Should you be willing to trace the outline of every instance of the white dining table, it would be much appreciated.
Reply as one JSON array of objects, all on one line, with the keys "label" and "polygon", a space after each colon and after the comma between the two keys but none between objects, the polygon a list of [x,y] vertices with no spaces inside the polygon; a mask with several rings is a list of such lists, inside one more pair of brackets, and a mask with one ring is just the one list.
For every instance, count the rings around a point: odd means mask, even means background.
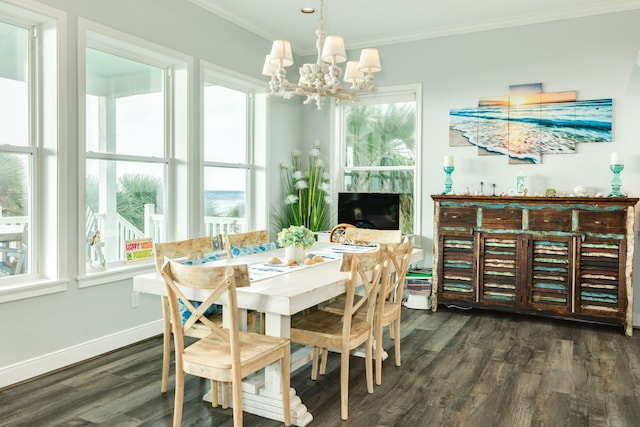
[{"label": "white dining table", "polygon": [[[318,305],[344,293],[348,273],[340,271],[340,248],[335,248],[337,244],[316,242],[312,248],[308,249],[307,253],[335,254],[334,259],[326,258],[325,262],[288,269],[277,275],[266,277],[252,277],[251,286],[237,288],[237,297],[240,319],[244,319],[246,328],[246,310],[255,310],[265,314],[265,334],[273,336],[290,338],[291,316],[304,310]],[[244,379],[242,389],[244,411],[275,420],[283,421],[280,391],[280,368],[278,363],[266,367],[264,371]],[[164,280],[158,272],[133,276],[133,291],[161,295],[166,295]],[[271,257],[284,258],[284,249],[277,250],[228,259],[214,261],[212,265],[248,264],[251,277],[251,266],[265,263]],[[305,426],[314,419],[292,387],[291,389],[291,415],[292,425]],[[311,348],[305,348],[292,353],[291,362],[292,372],[311,361]],[[421,248],[415,248],[412,255],[412,264],[422,261],[424,253]],[[184,288],[186,297],[195,300],[202,300],[205,295],[191,292]],[[203,399],[210,401],[212,396],[208,393]],[[223,323],[226,323],[226,315],[223,309]]]}]

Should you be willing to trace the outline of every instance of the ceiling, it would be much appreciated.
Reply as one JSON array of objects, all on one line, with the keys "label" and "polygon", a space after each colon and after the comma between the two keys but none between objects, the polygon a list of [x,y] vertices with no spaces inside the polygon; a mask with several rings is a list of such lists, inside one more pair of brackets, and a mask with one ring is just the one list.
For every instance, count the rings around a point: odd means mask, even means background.
[{"label": "ceiling", "polygon": [[[391,1],[353,0],[324,0],[324,17],[326,33],[344,36],[347,49],[379,46],[386,44],[544,22],[623,11],[640,8],[640,0],[395,0]],[[307,16],[298,10],[307,6],[319,9],[321,0],[187,0],[269,40],[284,39],[291,41],[294,51],[300,55],[315,55],[315,30],[318,26],[319,12]]]}]

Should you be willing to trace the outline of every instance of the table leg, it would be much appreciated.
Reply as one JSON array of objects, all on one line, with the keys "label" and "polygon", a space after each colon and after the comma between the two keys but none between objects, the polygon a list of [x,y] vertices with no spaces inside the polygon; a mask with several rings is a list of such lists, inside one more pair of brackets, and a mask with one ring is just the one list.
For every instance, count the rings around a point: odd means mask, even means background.
[{"label": "table leg", "polygon": [[[265,318],[265,334],[268,335],[284,337],[290,338],[291,319],[290,316],[283,316],[271,313],[266,313]],[[295,389],[291,388],[291,415],[292,423],[297,426],[305,426],[313,420],[312,414],[308,412],[306,407],[301,400],[296,394]],[[281,375],[279,363],[265,367],[265,392],[269,394],[278,394],[281,387]],[[292,371],[301,365],[306,363],[305,358],[292,356]]]},{"label": "table leg", "polygon": [[[244,331],[248,330],[247,318],[248,310],[246,309],[239,308],[238,311],[239,330]],[[223,327],[228,328],[230,324],[230,314],[228,310],[223,310]]]},{"label": "table leg", "polygon": [[[243,380],[242,389],[243,411],[279,421],[283,421],[282,411],[280,363],[276,363],[267,367],[262,371],[247,377]],[[295,389],[291,388],[290,393],[291,421],[293,425],[303,427],[309,424],[314,419],[301,400],[296,394]],[[265,318],[265,331],[267,335],[290,337],[290,317],[266,313]],[[291,355],[292,369],[307,363],[310,358],[310,355]],[[232,393],[229,389],[223,390],[219,388],[220,405],[224,393]],[[212,394],[210,390],[203,398],[206,402],[211,402]],[[246,310],[242,310],[238,313],[245,321],[244,326],[246,330]],[[229,320],[223,311],[223,325]]]}]

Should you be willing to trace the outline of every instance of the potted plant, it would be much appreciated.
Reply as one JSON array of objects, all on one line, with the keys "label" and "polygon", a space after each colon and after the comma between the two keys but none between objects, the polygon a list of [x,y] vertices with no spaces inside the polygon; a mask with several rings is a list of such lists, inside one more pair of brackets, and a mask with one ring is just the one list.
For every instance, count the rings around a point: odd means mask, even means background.
[{"label": "potted plant", "polygon": [[328,173],[321,155],[319,142],[309,152],[308,170],[303,164],[300,150],[294,150],[291,154],[290,164],[281,163],[281,177],[283,200],[283,205],[275,208],[273,223],[276,229],[283,229],[291,225],[303,226],[312,231],[328,230],[329,226],[329,182]]},{"label": "potted plant", "polygon": [[285,258],[289,260],[293,259],[299,262],[303,262],[305,257],[305,250],[313,245],[315,241],[315,237],[312,231],[304,226],[297,226],[293,225],[283,229],[278,234],[278,243],[280,246],[285,248]]}]

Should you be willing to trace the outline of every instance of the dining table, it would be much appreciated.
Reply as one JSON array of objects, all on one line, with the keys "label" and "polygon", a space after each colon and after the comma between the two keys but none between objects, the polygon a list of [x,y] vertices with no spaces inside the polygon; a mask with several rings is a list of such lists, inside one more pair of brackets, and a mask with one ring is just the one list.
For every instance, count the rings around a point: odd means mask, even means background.
[{"label": "dining table", "polygon": [[[225,266],[224,265],[247,264],[250,278],[250,286],[236,289],[241,328],[246,328],[246,314],[249,309],[264,313],[265,323],[264,331],[267,335],[290,338],[291,317],[330,300],[344,293],[348,272],[340,271],[340,262],[343,253],[365,251],[373,248],[354,245],[343,245],[326,242],[317,242],[307,250],[307,255],[316,255],[321,257],[324,261],[308,265],[302,263],[296,266],[288,266],[284,263],[274,265],[268,261],[274,257],[284,261],[284,248],[233,258],[228,258],[212,261],[211,265]],[[242,385],[243,411],[275,420],[283,421],[280,391],[280,365],[276,363],[267,367],[262,371],[245,378]],[[133,291],[163,296],[167,295],[164,280],[159,272],[153,272],[133,276]],[[292,424],[298,426],[306,426],[314,419],[292,386],[290,394]],[[292,352],[291,359],[291,368],[292,372],[307,364],[311,359],[312,349],[304,347]],[[206,295],[190,288],[183,288],[186,297],[196,301],[205,299]],[[421,262],[424,256],[423,249],[414,248],[411,260],[412,264]],[[223,325],[227,324],[228,316],[223,303]],[[204,400],[211,401],[211,391],[204,396]]]}]

